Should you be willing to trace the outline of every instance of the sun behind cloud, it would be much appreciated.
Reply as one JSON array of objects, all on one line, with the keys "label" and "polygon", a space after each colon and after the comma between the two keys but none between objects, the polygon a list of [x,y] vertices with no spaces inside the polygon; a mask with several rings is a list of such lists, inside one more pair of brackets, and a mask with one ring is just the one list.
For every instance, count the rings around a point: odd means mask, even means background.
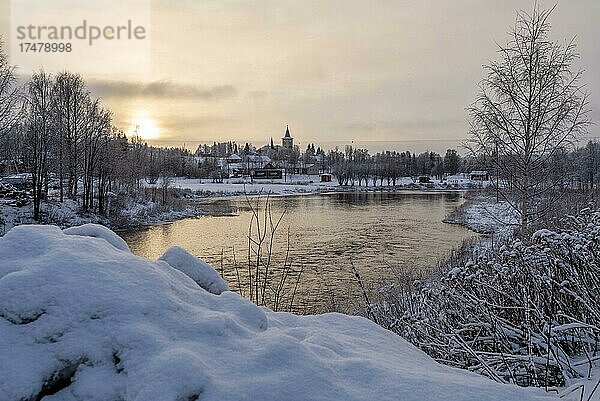
[{"label": "sun behind cloud", "polygon": [[153,119],[149,117],[147,112],[143,111],[138,111],[131,120],[131,124],[127,134],[132,135],[137,135],[146,140],[152,139],[156,139],[160,137],[160,128],[158,127]]}]

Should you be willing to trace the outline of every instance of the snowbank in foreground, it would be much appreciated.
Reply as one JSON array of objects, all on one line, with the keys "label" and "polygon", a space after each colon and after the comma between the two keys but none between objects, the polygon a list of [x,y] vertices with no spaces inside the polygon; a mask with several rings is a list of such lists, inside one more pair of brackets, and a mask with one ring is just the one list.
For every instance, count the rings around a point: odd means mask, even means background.
[{"label": "snowbank in foreground", "polygon": [[130,251],[130,250],[126,242],[120,237],[109,229],[104,226],[97,224],[89,223],[80,226],[72,227],[65,229],[63,232],[68,235],[75,235],[93,237],[97,238],[101,238],[105,240],[117,249],[125,251]]},{"label": "snowbank in foreground", "polygon": [[517,400],[521,401],[546,399],[541,391],[497,384],[483,377],[440,365],[399,337],[362,318],[332,314],[302,317],[259,308],[229,291],[214,295],[201,288],[194,280],[164,261],[150,261],[113,246],[103,238],[66,234],[55,226],[18,226],[0,240],[0,399],[4,401],[21,400],[158,400]]}]

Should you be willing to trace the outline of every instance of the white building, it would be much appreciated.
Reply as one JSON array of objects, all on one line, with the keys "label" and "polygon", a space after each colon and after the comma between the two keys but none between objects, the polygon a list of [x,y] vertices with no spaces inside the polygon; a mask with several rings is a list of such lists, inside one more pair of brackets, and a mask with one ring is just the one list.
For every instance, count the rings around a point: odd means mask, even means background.
[{"label": "white building", "polygon": [[471,182],[470,175],[465,173],[457,173],[459,174],[451,175],[446,177],[445,180],[448,185],[458,185],[458,186],[470,183]]}]

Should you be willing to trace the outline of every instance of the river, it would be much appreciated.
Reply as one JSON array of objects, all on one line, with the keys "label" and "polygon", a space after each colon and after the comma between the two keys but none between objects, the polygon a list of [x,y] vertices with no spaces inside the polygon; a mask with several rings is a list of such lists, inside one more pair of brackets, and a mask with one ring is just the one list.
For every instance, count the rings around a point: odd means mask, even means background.
[{"label": "river", "polygon": [[[293,270],[303,272],[296,287],[296,277],[292,273],[286,280],[288,295],[294,294],[294,310],[306,313],[324,309],[347,310],[360,303],[361,293],[351,266],[353,264],[367,287],[372,290],[393,278],[396,271],[403,270],[424,273],[436,266],[438,261],[445,258],[465,240],[471,239],[477,235],[461,226],[442,223],[444,218],[464,202],[461,192],[418,191],[397,191],[393,192],[349,192],[313,195],[271,197],[270,202],[273,220],[284,214],[275,236],[271,272],[275,272],[287,259]],[[121,234],[135,254],[155,259],[171,246],[178,245],[220,270],[232,287],[247,286],[248,230],[253,213],[246,199],[235,199],[206,201],[204,207],[211,215],[180,220],[167,224]]]}]

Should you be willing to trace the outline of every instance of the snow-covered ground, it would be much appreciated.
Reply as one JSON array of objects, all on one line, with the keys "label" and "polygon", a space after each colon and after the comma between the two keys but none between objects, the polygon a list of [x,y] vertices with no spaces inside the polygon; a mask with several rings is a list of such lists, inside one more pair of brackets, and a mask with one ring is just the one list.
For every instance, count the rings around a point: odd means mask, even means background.
[{"label": "snow-covered ground", "polygon": [[[207,277],[214,280],[214,270],[201,263],[181,268],[187,257],[178,249],[157,262],[132,255],[109,231],[92,226],[66,232],[55,226],[23,226],[15,227],[0,240],[0,397],[1,401],[34,400],[54,401],[171,400],[474,400],[532,400],[555,399],[538,389],[526,389],[496,383],[472,373],[440,365],[396,335],[363,318],[334,314],[299,316],[260,308],[229,291],[216,295],[204,289],[213,287],[202,281]],[[200,270],[191,279],[188,275],[193,268]]]},{"label": "snow-covered ground", "polygon": [[215,183],[210,180],[198,179],[192,179],[181,177],[174,178],[171,185],[177,188],[193,190],[196,196],[205,197],[225,197],[238,196],[246,194],[252,195],[261,194],[287,195],[328,192],[335,191],[358,191],[406,189],[422,190],[427,189],[439,190],[464,189],[468,187],[452,186],[436,180],[426,184],[417,184],[412,177],[403,177],[398,179],[395,186],[379,185],[359,186],[357,181],[354,186],[340,186],[334,175],[331,182],[320,182],[320,177],[315,175],[293,175],[284,180],[254,180],[238,178],[226,179],[221,183]]},{"label": "snow-covered ground", "polygon": [[246,194],[252,195],[268,193],[278,195],[294,194],[315,193],[325,192],[339,190],[339,186],[334,177],[331,182],[319,182],[319,176],[303,176],[297,175],[292,178],[290,176],[286,181],[278,180],[256,180],[252,181],[248,179],[227,179],[222,183],[214,183],[210,180],[198,179],[191,179],[180,177],[174,179],[172,185],[177,188],[193,190],[198,196],[213,197],[221,197],[238,196]]},{"label": "snow-covered ground", "polygon": [[495,196],[478,194],[471,197],[460,207],[446,218],[444,222],[451,224],[460,224],[476,232],[483,234],[496,234],[502,236],[506,236],[511,234],[513,229],[519,225],[519,217],[517,212],[505,201],[496,202]]}]

